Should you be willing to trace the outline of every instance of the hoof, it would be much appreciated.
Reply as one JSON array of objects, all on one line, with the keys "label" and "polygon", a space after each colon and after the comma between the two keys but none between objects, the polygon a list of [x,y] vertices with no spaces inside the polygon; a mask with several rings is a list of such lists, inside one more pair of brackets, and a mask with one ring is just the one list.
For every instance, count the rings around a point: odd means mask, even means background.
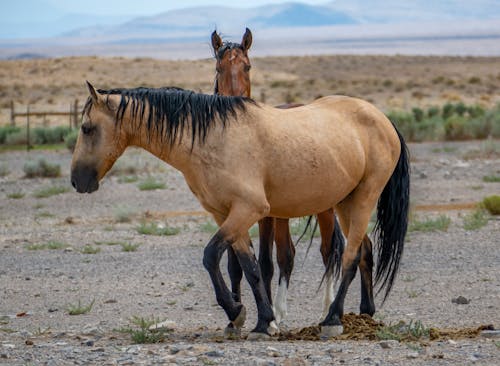
[{"label": "hoof", "polygon": [[233,324],[234,328],[242,328],[246,319],[246,309],[243,305],[239,314],[235,319],[235,320],[231,322]]},{"label": "hoof", "polygon": [[278,326],[275,321],[272,321],[269,325],[268,329],[268,333],[272,336],[279,334],[280,331]]},{"label": "hoof", "polygon": [[343,326],[341,325],[334,325],[332,326],[321,326],[321,330],[320,337],[322,339],[327,339],[333,337],[340,336],[343,332]]},{"label": "hoof", "polygon": [[224,329],[224,338],[227,339],[231,340],[240,339],[241,337],[241,328],[235,328],[232,322]]},{"label": "hoof", "polygon": [[247,340],[250,341],[266,341],[271,339],[271,336],[265,333],[254,332],[250,332],[247,337]]}]

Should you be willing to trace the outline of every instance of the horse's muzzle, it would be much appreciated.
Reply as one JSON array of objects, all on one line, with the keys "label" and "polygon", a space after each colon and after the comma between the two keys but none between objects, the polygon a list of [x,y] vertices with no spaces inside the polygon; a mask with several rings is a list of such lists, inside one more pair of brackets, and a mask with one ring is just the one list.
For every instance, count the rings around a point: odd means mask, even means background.
[{"label": "horse's muzzle", "polygon": [[95,191],[99,188],[99,183],[97,177],[97,171],[93,168],[85,166],[78,166],[72,169],[71,176],[71,183],[78,193],[91,193]]}]

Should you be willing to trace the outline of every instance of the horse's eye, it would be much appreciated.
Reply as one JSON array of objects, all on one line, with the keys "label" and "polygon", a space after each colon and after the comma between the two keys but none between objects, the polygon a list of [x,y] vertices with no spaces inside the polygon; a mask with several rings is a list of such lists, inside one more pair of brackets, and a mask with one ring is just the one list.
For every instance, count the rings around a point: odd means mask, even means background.
[{"label": "horse's eye", "polygon": [[246,72],[250,71],[251,67],[251,65],[246,65],[245,64],[244,69]]},{"label": "horse's eye", "polygon": [[92,132],[93,128],[90,126],[83,124],[81,127],[82,133],[86,135],[88,135]]}]

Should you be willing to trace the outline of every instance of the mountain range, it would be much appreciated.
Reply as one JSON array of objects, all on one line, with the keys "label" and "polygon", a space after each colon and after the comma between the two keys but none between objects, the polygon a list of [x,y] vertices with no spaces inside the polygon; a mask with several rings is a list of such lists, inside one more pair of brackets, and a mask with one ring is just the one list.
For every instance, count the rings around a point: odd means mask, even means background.
[{"label": "mountain range", "polygon": [[[209,6],[178,9],[144,17],[133,17],[124,15],[110,16],[98,16],[91,14],[75,14],[67,13],[56,8],[43,0],[27,0],[8,7],[19,14],[14,17],[5,12],[0,13],[0,58],[23,50],[32,53],[42,52],[47,53],[47,47],[52,45],[67,50],[63,54],[79,53],[77,49],[67,51],[76,46],[82,53],[85,47],[91,52],[89,47],[98,52],[99,47],[113,48],[162,44],[182,43],[199,44],[207,41],[207,36],[214,28],[231,37],[240,37],[245,27],[249,27],[262,41],[288,38],[294,41],[294,33],[304,37],[324,39],[326,29],[332,28],[337,37],[350,39],[358,37],[417,37],[468,36],[495,37],[500,36],[500,5],[498,0],[478,0],[474,1],[454,0],[416,0],[409,2],[390,0],[339,0],[327,2],[321,5],[310,5],[298,2],[275,4],[243,9],[233,7]],[[25,7],[30,7],[27,13]]]}]

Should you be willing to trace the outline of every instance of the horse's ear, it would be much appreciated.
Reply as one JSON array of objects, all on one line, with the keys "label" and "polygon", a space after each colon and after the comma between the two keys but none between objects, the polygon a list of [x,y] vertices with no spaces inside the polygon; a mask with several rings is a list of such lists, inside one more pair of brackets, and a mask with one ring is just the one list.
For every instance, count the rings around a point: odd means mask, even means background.
[{"label": "horse's ear", "polygon": [[214,30],[211,36],[211,41],[214,51],[216,55],[218,50],[222,45],[222,40],[219,35],[218,35],[216,30]]},{"label": "horse's ear", "polygon": [[99,99],[98,92],[94,87],[89,81],[86,81],[87,87],[90,95],[92,99],[94,104],[98,104],[99,103]]},{"label": "horse's ear", "polygon": [[251,47],[252,43],[252,34],[251,32],[247,27],[246,30],[243,36],[241,44],[244,50],[246,51]]}]

